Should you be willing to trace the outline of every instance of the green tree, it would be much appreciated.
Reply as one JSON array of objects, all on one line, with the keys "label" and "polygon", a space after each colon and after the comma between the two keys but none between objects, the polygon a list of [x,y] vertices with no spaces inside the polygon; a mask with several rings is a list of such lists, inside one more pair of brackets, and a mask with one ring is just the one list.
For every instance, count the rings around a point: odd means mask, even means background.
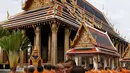
[{"label": "green tree", "polygon": [[7,33],[3,34],[0,34],[1,38],[0,39],[0,45],[3,50],[7,53],[9,61],[10,67],[11,68],[17,69],[15,68],[17,67],[19,58],[20,50],[24,50],[23,51],[27,49],[28,48],[29,40],[25,35],[24,37],[20,30],[14,31],[13,30],[10,34],[8,30],[1,28],[0,31],[1,33],[3,31]]}]

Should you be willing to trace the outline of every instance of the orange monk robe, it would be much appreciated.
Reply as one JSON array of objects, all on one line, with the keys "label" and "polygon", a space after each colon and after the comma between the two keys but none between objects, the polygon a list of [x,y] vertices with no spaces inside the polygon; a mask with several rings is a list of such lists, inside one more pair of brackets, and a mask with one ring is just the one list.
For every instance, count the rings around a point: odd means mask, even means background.
[{"label": "orange monk robe", "polygon": [[51,70],[51,73],[55,73],[55,71],[53,70]]},{"label": "orange monk robe", "polygon": [[122,73],[120,70],[118,73]]},{"label": "orange monk robe", "polygon": [[55,73],[55,72],[51,70],[52,71],[44,70],[43,73]]},{"label": "orange monk robe", "polygon": [[111,70],[107,70],[107,73],[111,73]]},{"label": "orange monk robe", "polygon": [[92,70],[88,71],[85,71],[85,73],[98,73],[98,71]]},{"label": "orange monk robe", "polygon": [[122,73],[127,73],[125,72],[126,70],[126,69],[122,69]]},{"label": "orange monk robe", "polygon": [[106,73],[106,71],[105,70],[101,70],[101,73]]},{"label": "orange monk robe", "polygon": [[43,70],[43,73],[47,73],[47,71],[45,70]]},{"label": "orange monk robe", "polygon": [[38,71],[36,70],[32,73],[38,73]]},{"label": "orange monk robe", "polygon": [[94,70],[90,70],[90,73],[94,73]]},{"label": "orange monk robe", "polygon": [[126,73],[130,73],[130,70],[126,70]]},{"label": "orange monk robe", "polygon": [[98,70],[95,70],[94,73],[98,73]]},{"label": "orange monk robe", "polygon": [[111,70],[112,73],[117,73],[117,71],[115,70]]}]

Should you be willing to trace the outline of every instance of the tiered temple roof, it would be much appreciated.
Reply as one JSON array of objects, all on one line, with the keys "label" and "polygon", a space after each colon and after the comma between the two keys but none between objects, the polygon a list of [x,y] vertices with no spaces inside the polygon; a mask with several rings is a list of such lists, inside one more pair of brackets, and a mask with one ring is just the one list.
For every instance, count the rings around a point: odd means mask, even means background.
[{"label": "tiered temple roof", "polygon": [[120,56],[116,49],[112,43],[108,35],[106,34],[108,33],[105,33],[92,27],[87,24],[82,24],[79,29],[77,33],[73,42],[72,47],[74,49],[70,49],[67,53],[69,55],[90,55],[88,56],[95,54],[104,54],[118,57]]},{"label": "tiered temple roof", "polygon": [[[13,17],[9,18],[7,21],[0,23],[1,26],[9,28],[22,28],[31,27],[32,23],[33,24],[44,22],[51,21],[53,19],[57,19],[65,23],[66,25],[66,22],[69,26],[73,26],[74,28],[78,28],[81,23],[84,17],[87,23],[88,22],[91,24],[88,24],[94,27],[103,31],[104,32],[109,32],[107,33],[115,37],[120,39],[120,40],[124,41],[124,39],[120,37],[118,33],[115,32],[113,27],[107,22],[102,12],[101,12],[92,5],[85,0],[78,0],[75,2],[74,2],[75,0],[62,0],[64,1],[58,0],[54,0],[50,1],[48,0],[44,0],[47,2],[45,2],[41,0],[26,0],[24,4],[22,9],[25,10],[20,15]],[[49,4],[47,3],[50,2]]]}]

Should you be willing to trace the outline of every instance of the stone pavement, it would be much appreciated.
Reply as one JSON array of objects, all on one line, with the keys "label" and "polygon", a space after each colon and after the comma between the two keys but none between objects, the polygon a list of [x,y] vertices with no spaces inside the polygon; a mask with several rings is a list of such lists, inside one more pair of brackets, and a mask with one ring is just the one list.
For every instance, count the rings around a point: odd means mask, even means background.
[{"label": "stone pavement", "polygon": [[[0,69],[0,73],[9,73],[10,69]],[[17,71],[17,73],[19,73],[23,71],[23,68],[19,68],[15,71]]]}]

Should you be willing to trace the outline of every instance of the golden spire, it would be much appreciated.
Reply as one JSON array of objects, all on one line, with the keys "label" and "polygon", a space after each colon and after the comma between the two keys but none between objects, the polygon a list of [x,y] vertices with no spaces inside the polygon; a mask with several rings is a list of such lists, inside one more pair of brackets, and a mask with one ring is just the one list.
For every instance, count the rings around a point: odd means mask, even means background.
[{"label": "golden spire", "polygon": [[7,19],[9,19],[10,15],[7,9]]}]

